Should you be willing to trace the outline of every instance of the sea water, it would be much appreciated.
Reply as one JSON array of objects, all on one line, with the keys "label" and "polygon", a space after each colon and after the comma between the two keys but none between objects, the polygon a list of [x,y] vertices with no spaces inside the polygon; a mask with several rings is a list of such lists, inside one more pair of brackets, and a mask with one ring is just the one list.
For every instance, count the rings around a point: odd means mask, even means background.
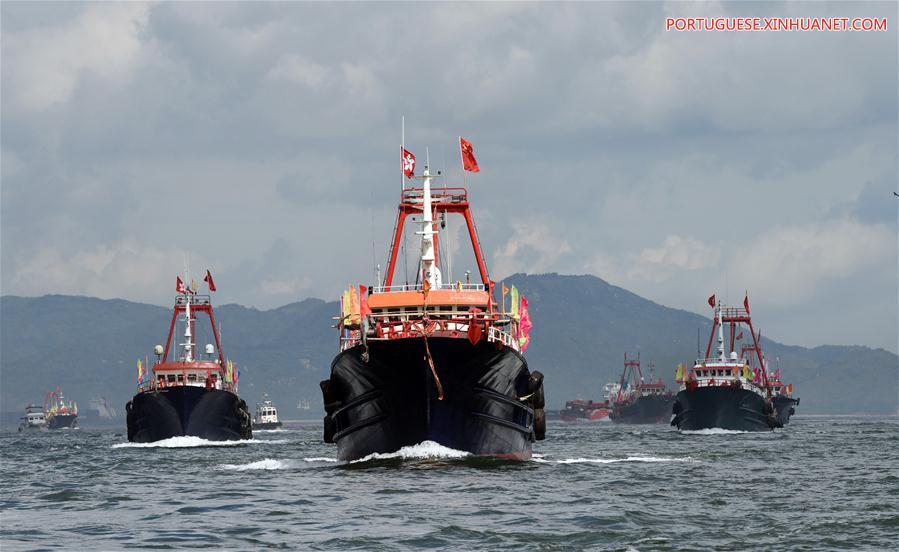
[{"label": "sea water", "polygon": [[20,434],[13,429],[0,434],[0,550],[167,549],[202,548],[245,550],[268,548],[346,550],[440,549],[451,550],[712,550],[809,549],[895,550],[899,541],[899,419],[892,417],[812,417],[799,415],[785,429],[762,433],[738,433],[715,430],[681,433],[666,425],[632,426],[603,423],[549,423],[546,440],[535,444],[532,460],[519,462],[479,458],[429,442],[349,463],[336,461],[336,447],[322,443],[320,422],[288,423],[283,430],[256,433],[250,442],[214,443],[187,436],[149,444],[127,444],[124,429],[61,431]]}]

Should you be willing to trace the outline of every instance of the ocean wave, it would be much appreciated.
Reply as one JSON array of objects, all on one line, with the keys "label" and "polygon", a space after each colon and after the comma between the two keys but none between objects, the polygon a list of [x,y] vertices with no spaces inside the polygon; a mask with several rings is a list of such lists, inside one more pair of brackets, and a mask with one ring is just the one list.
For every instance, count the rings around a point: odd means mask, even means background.
[{"label": "ocean wave", "polygon": [[177,448],[210,447],[214,446],[223,447],[228,447],[261,444],[278,444],[290,442],[287,440],[260,440],[256,439],[227,441],[212,441],[194,436],[178,436],[158,441],[146,443],[118,443],[111,446],[115,449],[120,448]]},{"label": "ocean wave", "polygon": [[691,430],[680,430],[680,434],[693,435],[721,435],[740,434],[749,433],[751,432],[739,430],[731,430],[720,428],[705,428],[707,429]]},{"label": "ocean wave", "polygon": [[291,464],[289,461],[266,458],[265,459],[245,464],[223,464],[217,467],[218,469],[225,470],[242,471],[263,470],[278,470],[290,468]]},{"label": "ocean wave", "polygon": [[466,457],[470,455],[469,453],[449,448],[432,441],[425,441],[416,445],[403,447],[396,452],[388,453],[373,453],[350,463],[359,463],[374,460],[397,459],[457,459]]},{"label": "ocean wave", "polygon": [[579,464],[583,463],[598,464],[608,464],[634,462],[641,463],[686,462],[696,462],[693,458],[689,457],[679,458],[655,457],[649,456],[629,456],[624,458],[584,458],[584,457],[555,460],[533,457],[532,461],[540,463],[571,464]]},{"label": "ocean wave", "polygon": [[336,458],[324,457],[305,457],[302,459],[306,462],[324,462],[335,463],[339,461]]}]

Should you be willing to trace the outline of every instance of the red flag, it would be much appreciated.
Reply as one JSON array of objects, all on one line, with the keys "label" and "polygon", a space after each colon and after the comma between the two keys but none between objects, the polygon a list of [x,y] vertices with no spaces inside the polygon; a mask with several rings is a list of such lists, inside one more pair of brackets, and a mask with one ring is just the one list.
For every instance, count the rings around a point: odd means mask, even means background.
[{"label": "red flag", "polygon": [[176,277],[176,292],[180,294],[183,294],[187,292],[186,287],[185,287],[183,282],[180,277]]},{"label": "red flag", "polygon": [[210,271],[207,268],[207,273],[205,277],[204,276],[204,280],[208,285],[208,287],[211,292],[215,292],[216,290],[216,286],[215,286],[213,278]]},{"label": "red flag", "polygon": [[414,174],[415,162],[415,156],[405,148],[401,147],[401,165],[403,173],[407,178],[412,178]]},{"label": "red flag", "polygon": [[471,318],[468,330],[468,338],[472,345],[476,345],[483,338],[483,329],[480,323],[476,322],[477,314],[481,312],[479,308],[471,308],[469,311]]},{"label": "red flag", "polygon": [[744,302],[743,302],[745,309],[748,315],[750,312],[750,310],[748,298],[748,293],[747,293],[744,298]]},{"label": "red flag", "polygon": [[476,160],[473,154],[473,149],[472,144],[460,136],[460,147],[464,170],[472,172],[479,172],[480,170]]},{"label": "red flag", "polygon": [[713,308],[714,308],[716,303],[716,300],[715,293],[708,298],[708,304]]},{"label": "red flag", "polygon": [[743,333],[742,331],[736,336],[736,340],[740,340],[743,339]]},{"label": "red flag", "polygon": [[362,316],[371,315],[372,312],[368,303],[367,298],[367,287],[363,285],[359,285],[360,295],[360,313]]},{"label": "red flag", "polygon": [[520,307],[519,311],[520,315],[519,330],[519,345],[520,343],[522,353],[526,351],[530,341],[529,333],[533,325],[529,316],[528,305],[528,300],[523,294],[520,299]]}]

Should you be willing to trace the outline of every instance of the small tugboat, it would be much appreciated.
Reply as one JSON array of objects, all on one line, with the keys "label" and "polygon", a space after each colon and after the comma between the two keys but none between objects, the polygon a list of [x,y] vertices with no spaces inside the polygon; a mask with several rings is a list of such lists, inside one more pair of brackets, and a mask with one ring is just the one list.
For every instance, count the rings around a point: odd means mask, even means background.
[{"label": "small tugboat", "polygon": [[[187,287],[179,276],[176,280],[177,295],[165,346],[157,345],[154,350],[156,362],[145,378],[144,365],[138,360],[138,393],[126,404],[128,440],[134,442],[152,442],[177,436],[195,436],[215,441],[250,439],[252,435],[251,420],[246,403],[238,395],[239,374],[230,360],[226,360],[221,351],[220,340],[209,295],[197,295],[194,285]],[[197,354],[195,345],[197,334],[197,313],[206,314],[210,323],[210,334],[215,344],[206,344],[205,354]],[[184,339],[176,359],[168,360],[178,322],[184,326]],[[211,275],[207,270],[206,280],[211,291],[216,291]]]},{"label": "small tugboat", "polygon": [[47,424],[43,407],[33,404],[29,404],[25,409],[25,415],[21,417],[21,422],[18,428],[18,432],[29,431],[39,431],[47,429]]},{"label": "small tugboat", "polygon": [[256,412],[253,421],[253,429],[258,430],[270,430],[282,427],[282,423],[279,419],[277,410],[272,401],[268,398],[267,394],[264,394],[261,402],[256,404]]},{"label": "small tugboat", "polygon": [[60,388],[58,388],[54,391],[48,392],[46,396],[44,409],[46,422],[48,429],[77,429],[78,408],[76,403],[72,401],[67,402],[64,397]]},{"label": "small tugboat", "polygon": [[[431,173],[426,165],[421,177],[422,188],[403,188],[384,282],[368,291],[364,285],[345,291],[338,323],[340,351],[332,362],[330,378],[321,383],[325,409],[324,441],[336,443],[339,460],[355,460],[373,453],[387,453],[426,441],[474,454],[512,459],[530,458],[534,441],[545,438],[543,375],[529,370],[523,354],[528,344],[531,324],[526,299],[512,286],[511,312],[505,312],[505,285],[501,305],[497,305],[471,213],[467,188],[432,188],[432,180],[441,175]],[[438,234],[449,213],[463,215],[482,282],[452,281],[446,260],[441,268],[438,257]],[[403,239],[404,222],[412,215],[420,225],[420,255],[415,283],[394,284],[394,273]],[[469,143],[460,138],[464,169],[473,172],[477,169]],[[414,156],[402,148],[405,177],[413,178]]]},{"label": "small tugboat", "polygon": [[[673,408],[674,417],[670,424],[681,430],[695,430],[715,428],[744,431],[765,431],[784,426],[775,410],[773,399],[758,341],[759,336],[755,334],[750,315],[748,296],[744,299],[744,308],[731,308],[715,302],[715,294],[709,298],[709,304],[716,310],[705,358],[697,360],[691,371],[678,378],[682,383]],[[735,341],[742,337],[736,334],[738,324],[746,324],[752,338],[752,345],[759,368],[753,370],[747,359],[742,358],[734,349]],[[710,357],[712,343],[717,329],[718,340],[718,357]],[[725,323],[729,326],[729,347],[725,348],[724,331]]]},{"label": "small tugboat", "polygon": [[640,363],[640,357],[638,352],[636,359],[629,359],[626,352],[624,358],[624,368],[619,382],[618,393],[613,402],[610,417],[612,421],[617,423],[650,424],[668,422],[670,419],[674,396],[660,378],[656,379],[654,373],[654,367],[650,362],[650,371],[649,382],[644,381]]}]

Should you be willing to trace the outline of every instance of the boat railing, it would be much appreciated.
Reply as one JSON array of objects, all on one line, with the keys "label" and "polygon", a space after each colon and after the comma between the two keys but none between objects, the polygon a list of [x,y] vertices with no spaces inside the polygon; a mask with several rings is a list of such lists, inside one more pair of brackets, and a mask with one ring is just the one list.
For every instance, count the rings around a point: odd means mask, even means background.
[{"label": "boat railing", "polygon": [[[420,283],[416,284],[406,284],[386,286],[374,286],[370,289],[372,293],[390,293],[394,292],[423,291],[423,284]],[[485,284],[473,283],[465,283],[458,282],[454,283],[445,283],[438,286],[434,286],[429,289],[433,290],[446,290],[469,291],[485,291]]]},{"label": "boat railing", "polygon": [[[447,204],[458,204],[467,202],[467,188],[433,187],[430,190],[431,201],[432,205]],[[415,204],[423,202],[423,197],[424,193],[423,188],[407,188],[403,190],[401,201],[405,203]]]},{"label": "boat railing", "polygon": [[500,342],[506,346],[511,348],[517,351],[521,348],[518,339],[510,333],[502,330],[494,326],[490,326],[488,330],[488,341],[493,342]]},{"label": "boat railing", "polygon": [[695,383],[696,387],[722,387],[731,385],[735,382],[739,382],[741,387],[761,395],[766,395],[763,387],[742,377],[735,377],[730,374],[725,376],[716,376],[695,378],[687,381]]},{"label": "boat railing", "polygon": [[211,305],[211,296],[207,294],[202,294],[186,293],[177,295],[175,301],[175,306],[182,306],[187,304],[194,305]]}]

